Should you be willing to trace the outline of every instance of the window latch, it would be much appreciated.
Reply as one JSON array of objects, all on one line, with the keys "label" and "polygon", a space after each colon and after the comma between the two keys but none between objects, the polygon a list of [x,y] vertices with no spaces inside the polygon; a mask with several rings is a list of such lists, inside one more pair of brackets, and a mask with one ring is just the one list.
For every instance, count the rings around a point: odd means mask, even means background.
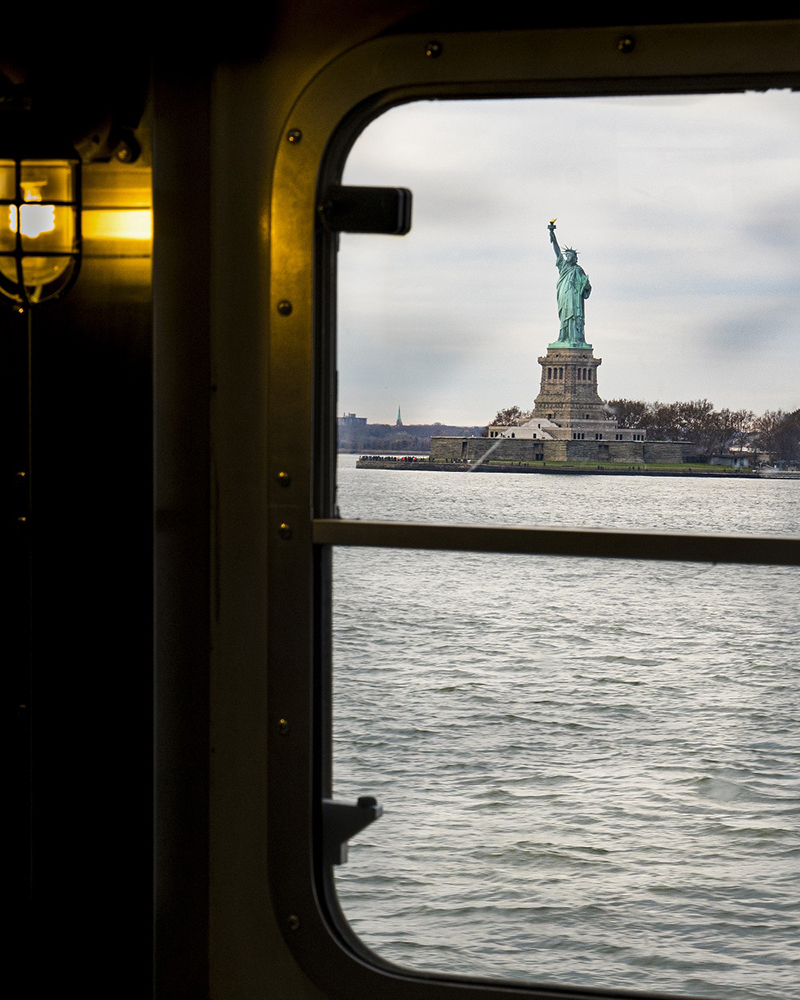
[{"label": "window latch", "polygon": [[331,232],[371,233],[394,235],[406,235],[411,229],[412,192],[405,188],[343,186],[331,186],[325,193],[319,208],[319,212],[326,229]]},{"label": "window latch", "polygon": [[349,839],[354,836],[382,815],[382,808],[375,798],[368,796],[360,796],[356,802],[323,799],[323,839],[324,861],[329,864],[344,864],[347,860]]}]

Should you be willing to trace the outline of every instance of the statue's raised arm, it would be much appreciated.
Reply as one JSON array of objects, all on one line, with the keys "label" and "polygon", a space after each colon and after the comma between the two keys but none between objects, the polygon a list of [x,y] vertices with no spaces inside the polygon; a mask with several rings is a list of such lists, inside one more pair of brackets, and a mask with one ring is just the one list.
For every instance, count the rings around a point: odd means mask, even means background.
[{"label": "statue's raised arm", "polygon": [[556,226],[555,225],[556,219],[551,219],[548,228],[550,232],[550,237],[557,259],[562,256],[560,247],[556,238],[555,233]]}]

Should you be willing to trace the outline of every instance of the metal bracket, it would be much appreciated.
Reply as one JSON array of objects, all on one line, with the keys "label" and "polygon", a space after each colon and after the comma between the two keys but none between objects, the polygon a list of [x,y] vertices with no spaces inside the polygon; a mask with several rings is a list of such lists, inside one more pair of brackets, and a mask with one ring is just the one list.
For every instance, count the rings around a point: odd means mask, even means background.
[{"label": "metal bracket", "polygon": [[412,192],[405,188],[360,187],[354,186],[332,186],[326,191],[319,208],[320,215],[327,230],[331,232],[374,233],[393,235],[406,235],[411,229]]},{"label": "metal bracket", "polygon": [[360,796],[356,802],[323,799],[323,845],[324,861],[328,864],[342,864],[347,861],[348,849],[348,840],[382,815],[382,808],[375,798],[368,796]]}]

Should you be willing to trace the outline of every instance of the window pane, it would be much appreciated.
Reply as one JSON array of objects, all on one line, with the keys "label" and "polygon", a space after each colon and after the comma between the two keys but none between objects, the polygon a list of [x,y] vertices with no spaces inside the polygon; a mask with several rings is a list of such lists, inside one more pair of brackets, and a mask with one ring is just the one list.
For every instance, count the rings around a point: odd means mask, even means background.
[{"label": "window pane", "polygon": [[[800,95],[783,90],[765,93],[471,102],[422,102],[393,109],[369,126],[354,146],[345,169],[345,184],[408,186],[415,193],[412,231],[403,238],[342,233],[339,260],[338,314],[340,443],[355,454],[426,453],[430,436],[451,438],[433,450],[443,462],[471,464],[495,443],[488,465],[553,470],[566,464],[596,471],[638,471],[645,465],[683,465],[690,458],[698,475],[712,463],[780,464],[800,460],[793,424],[789,446],[779,445],[765,414],[797,411],[795,307],[800,243]],[[576,296],[585,317],[581,340],[564,340],[571,321],[556,304],[557,261],[547,227],[554,217],[560,250],[574,245],[590,284],[588,297]],[[537,419],[518,419],[491,429],[496,413],[515,407]],[[642,420],[620,400],[646,402],[651,408]],[[380,517],[395,517],[392,489]],[[677,411],[671,404],[707,403]]]},{"label": "window pane", "polygon": [[646,988],[742,1000],[785,1000],[796,987],[800,841],[797,628],[799,570],[337,548],[334,557],[334,772],[336,796],[377,795],[385,815],[351,842],[349,863],[336,872],[343,912],[367,945],[384,958],[415,969],[609,987]]},{"label": "window pane", "polygon": [[[798,781],[797,570],[357,549],[334,554],[334,777],[337,796],[377,795],[385,817],[357,837],[336,882],[345,914],[368,946],[390,961],[424,970],[767,1000],[790,996],[795,979],[800,846]],[[413,231],[403,239],[342,234],[338,304],[340,447],[338,502],[343,517],[789,534],[800,524],[798,415],[792,319],[798,279],[800,130],[797,93],[417,104],[392,110],[367,129],[348,160],[344,183],[411,187],[415,196]],[[448,464],[465,469],[492,447],[476,474],[445,473],[408,461],[357,469],[357,457],[405,450],[423,458],[431,432]],[[577,244],[592,293],[581,298],[585,327],[556,298],[568,245]],[[496,412],[515,406],[531,413],[491,423]],[[638,474],[656,463],[660,476]]]}]

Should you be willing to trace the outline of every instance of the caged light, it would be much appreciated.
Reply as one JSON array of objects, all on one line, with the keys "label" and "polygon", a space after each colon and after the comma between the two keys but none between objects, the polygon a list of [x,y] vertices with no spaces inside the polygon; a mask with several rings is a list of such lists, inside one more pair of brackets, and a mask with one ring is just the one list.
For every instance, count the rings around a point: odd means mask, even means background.
[{"label": "caged light", "polygon": [[71,288],[78,275],[81,260],[80,161],[73,148],[54,158],[42,156],[0,158],[0,291],[17,305],[23,308],[61,297]]}]

